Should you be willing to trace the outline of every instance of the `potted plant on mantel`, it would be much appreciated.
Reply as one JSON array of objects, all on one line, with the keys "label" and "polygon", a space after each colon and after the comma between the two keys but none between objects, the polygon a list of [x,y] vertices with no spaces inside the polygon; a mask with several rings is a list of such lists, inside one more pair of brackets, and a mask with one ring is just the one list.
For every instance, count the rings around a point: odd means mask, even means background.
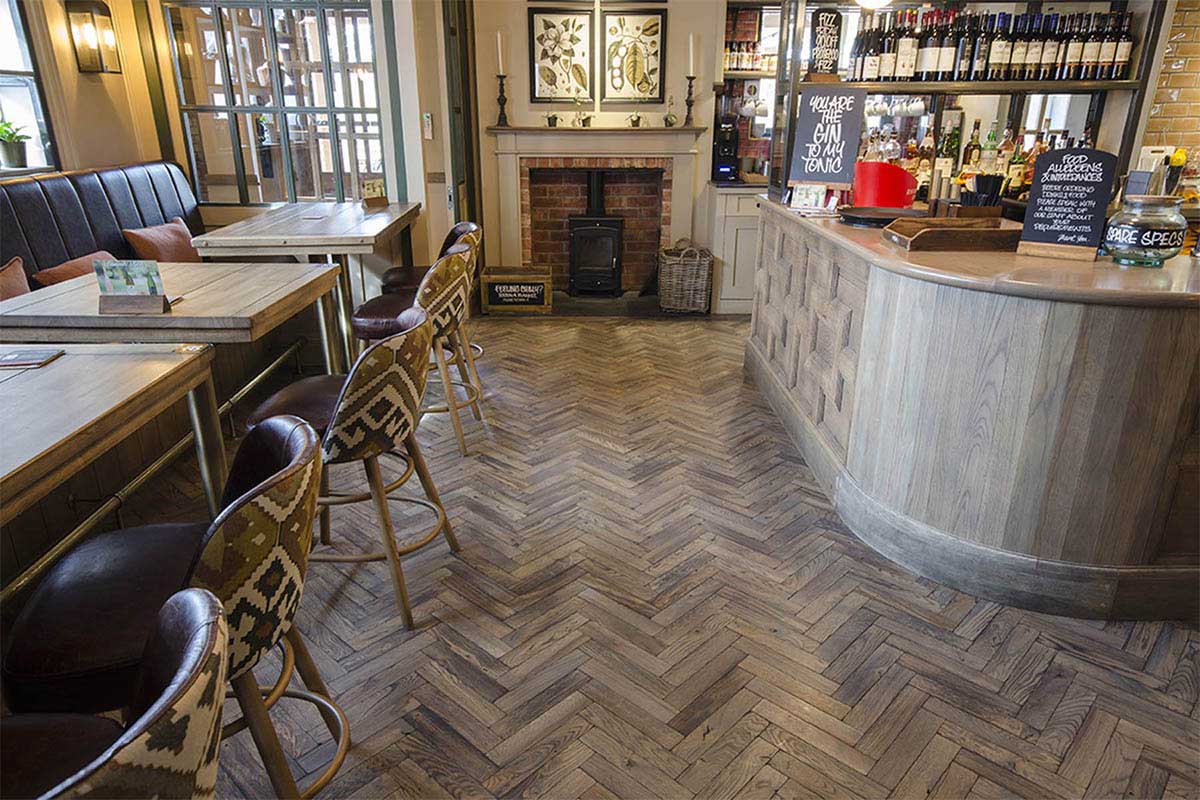
[{"label": "potted plant on mantel", "polygon": [[0,164],[9,168],[27,168],[27,141],[30,137],[19,132],[24,129],[8,121],[0,121]]},{"label": "potted plant on mantel", "polygon": [[642,117],[640,113],[635,112],[628,117],[630,127],[635,128],[641,127],[642,123]]},{"label": "potted plant on mantel", "polygon": [[548,127],[557,127],[559,118],[557,113],[551,112],[546,112],[544,115],[546,119]]}]

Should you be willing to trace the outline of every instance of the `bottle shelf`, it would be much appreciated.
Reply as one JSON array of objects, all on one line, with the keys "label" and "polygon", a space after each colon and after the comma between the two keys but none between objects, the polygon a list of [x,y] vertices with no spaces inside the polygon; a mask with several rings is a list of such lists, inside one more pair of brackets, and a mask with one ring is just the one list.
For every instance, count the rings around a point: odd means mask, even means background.
[{"label": "bottle shelf", "polygon": [[763,79],[776,77],[774,72],[762,71],[740,70],[725,70],[723,73],[723,79]]},{"label": "bottle shelf", "polygon": [[871,93],[900,95],[939,94],[981,95],[1032,92],[1056,94],[1083,94],[1102,91],[1132,91],[1139,88],[1140,82],[1134,79],[1125,80],[1048,81],[1032,80],[1008,81],[938,81],[934,82],[916,81],[845,81],[843,85],[867,89]]}]

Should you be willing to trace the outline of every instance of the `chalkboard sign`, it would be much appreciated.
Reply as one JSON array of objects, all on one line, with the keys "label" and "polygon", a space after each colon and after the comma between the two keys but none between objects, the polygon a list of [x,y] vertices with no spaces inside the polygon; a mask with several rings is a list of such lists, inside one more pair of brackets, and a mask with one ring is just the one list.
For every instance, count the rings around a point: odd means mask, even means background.
[{"label": "chalkboard sign", "polygon": [[828,85],[806,85],[801,92],[789,178],[789,184],[804,183],[824,184],[832,188],[851,188],[862,128],[866,93],[865,89]]},{"label": "chalkboard sign", "polygon": [[528,313],[549,313],[551,309],[552,283],[549,271],[538,267],[515,268],[495,267],[487,269],[483,276],[483,286],[482,307],[485,313],[509,312]]},{"label": "chalkboard sign", "polygon": [[842,16],[840,12],[830,9],[816,9],[812,15],[811,54],[808,73],[827,74],[838,74],[842,24]]},{"label": "chalkboard sign", "polygon": [[1107,205],[1111,197],[1117,159],[1114,154],[1092,149],[1050,150],[1037,158],[1018,253],[1086,260],[1094,260],[1105,229]]}]

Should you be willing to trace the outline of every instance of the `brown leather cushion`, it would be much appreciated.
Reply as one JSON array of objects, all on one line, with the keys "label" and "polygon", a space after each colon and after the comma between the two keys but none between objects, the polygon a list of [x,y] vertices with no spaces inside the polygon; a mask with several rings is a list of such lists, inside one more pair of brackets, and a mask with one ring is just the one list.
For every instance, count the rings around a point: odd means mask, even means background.
[{"label": "brown leather cushion", "polygon": [[354,310],[351,321],[352,332],[356,338],[374,341],[403,332],[420,322],[411,315],[418,287],[412,286],[396,293],[384,294],[367,301]]},{"label": "brown leather cushion", "polygon": [[191,243],[192,235],[182,218],[176,216],[169,223],[138,229],[126,229],[121,231],[139,259],[152,260],[162,262],[201,262],[201,257]]},{"label": "brown leather cushion", "polygon": [[41,270],[34,275],[34,281],[42,287],[46,287],[82,276],[94,273],[93,260],[114,260],[115,256],[105,251],[98,251],[68,261],[53,267]]},{"label": "brown leather cushion", "polygon": [[266,400],[251,413],[247,421],[247,428],[252,428],[267,418],[280,415],[294,415],[309,423],[322,436],[330,424],[342,388],[347,377],[342,375],[324,375],[301,379],[280,390]]},{"label": "brown leather cushion", "polygon": [[410,288],[415,291],[420,282],[421,277],[430,269],[426,266],[419,267],[397,267],[386,270],[381,276],[381,284],[383,293],[387,294],[403,291]]},{"label": "brown leather cushion", "polygon": [[23,260],[19,257],[14,257],[0,268],[0,300],[3,300],[29,293],[31,290],[23,266]]},{"label": "brown leather cushion", "polygon": [[143,651],[155,625],[157,613],[169,597],[182,588],[209,524],[196,523],[150,525],[94,535],[72,550],[48,572],[21,611],[6,638],[10,644],[3,663],[4,689],[13,711],[106,711],[124,706],[130,701]]},{"label": "brown leather cushion", "polygon": [[0,796],[7,798],[35,798],[53,788],[89,764],[117,740],[123,732],[122,726],[112,719],[81,714],[19,714],[0,719]]}]

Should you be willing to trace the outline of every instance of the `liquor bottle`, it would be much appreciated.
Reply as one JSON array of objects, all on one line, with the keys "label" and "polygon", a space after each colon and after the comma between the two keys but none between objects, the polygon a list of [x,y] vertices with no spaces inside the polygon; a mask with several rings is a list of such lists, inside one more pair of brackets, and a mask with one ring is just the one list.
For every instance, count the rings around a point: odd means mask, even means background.
[{"label": "liquor bottle", "polygon": [[1070,30],[1064,44],[1064,49],[1057,80],[1078,80],[1082,70],[1082,59],[1085,35],[1082,29],[1082,14],[1074,14],[1071,19]]},{"label": "liquor bottle", "polygon": [[905,147],[904,154],[900,166],[915,177],[918,172],[920,164],[920,157],[915,135],[910,137]]},{"label": "liquor bottle", "polygon": [[895,81],[896,61],[896,51],[898,38],[897,25],[900,12],[890,13],[885,14],[884,31],[881,35],[879,81]]},{"label": "liquor bottle", "polygon": [[1009,15],[1005,12],[999,12],[997,16],[997,26],[990,44],[986,80],[1007,80],[1009,76],[1009,65],[1011,54],[1011,40],[1008,31],[1008,19]]},{"label": "liquor bottle", "polygon": [[998,149],[997,130],[997,123],[993,121],[981,149],[980,158],[980,171],[984,173],[994,173],[997,168]]},{"label": "liquor bottle", "polygon": [[948,122],[938,147],[938,154],[934,163],[934,171],[940,172],[940,177],[947,178],[955,176],[959,152],[960,139],[959,128],[952,122]]},{"label": "liquor bottle", "polygon": [[1042,80],[1053,80],[1056,74],[1059,55],[1060,37],[1058,27],[1060,16],[1056,14],[1050,14],[1045,17],[1043,25],[1043,45],[1037,79]]},{"label": "liquor bottle", "polygon": [[937,76],[940,41],[937,31],[938,11],[934,10],[926,14],[922,21],[923,29],[919,40],[916,73],[918,81],[932,81],[937,80]]},{"label": "liquor bottle", "polygon": [[1031,186],[1037,158],[1048,149],[1046,142],[1051,119],[1047,118],[1044,122],[1043,126],[1035,135],[1034,142],[1023,155],[1024,167],[1023,183]]},{"label": "liquor bottle", "polygon": [[1120,24],[1121,14],[1111,14],[1108,18],[1105,35],[1101,43],[1097,67],[1094,73],[1094,78],[1098,80],[1108,79],[1113,70],[1118,42],[1120,38]]},{"label": "liquor bottle", "polygon": [[982,147],[980,141],[980,126],[981,120],[977,118],[974,121],[972,131],[968,142],[963,151],[962,159],[964,171],[969,167],[973,169],[978,170],[982,156]]},{"label": "liquor bottle", "polygon": [[1002,174],[1006,174],[1009,166],[1016,152],[1016,146],[1011,128],[1006,128],[1004,132],[1004,137],[997,150],[997,156],[996,171]]},{"label": "liquor bottle", "polygon": [[972,47],[973,52],[971,72],[969,77],[971,81],[985,80],[987,75],[987,63],[991,42],[994,35],[996,20],[996,14],[987,14],[985,23],[982,14],[978,33]]},{"label": "liquor bottle", "polygon": [[1009,80],[1019,80],[1023,78],[1026,55],[1028,47],[1028,14],[1018,14],[1014,23],[1010,57]]},{"label": "liquor bottle", "polygon": [[900,81],[912,81],[916,74],[918,44],[916,23],[917,11],[909,10],[904,13],[905,22],[898,35],[896,59],[895,80]]},{"label": "liquor bottle", "polygon": [[1027,38],[1027,48],[1022,75],[1023,80],[1036,80],[1040,70],[1042,53],[1044,48],[1043,15],[1039,13],[1035,13],[1029,26]]},{"label": "liquor bottle", "polygon": [[937,80],[944,81],[953,80],[955,67],[957,30],[956,21],[956,14],[955,10],[949,10],[942,19],[938,52]]},{"label": "liquor bottle", "polygon": [[953,80],[960,81],[970,81],[973,63],[974,43],[978,35],[979,16],[972,14],[968,14],[961,18],[959,34],[956,44],[955,65]]},{"label": "liquor bottle", "polygon": [[882,22],[881,18],[875,17],[872,21],[872,27],[866,36],[864,44],[865,48],[863,56],[862,81],[879,81],[880,67],[880,40],[881,36],[879,26]]},{"label": "liquor bottle", "polygon": [[1010,197],[1017,197],[1025,187],[1025,166],[1024,155],[1019,147],[1014,147],[1012,160],[1009,161],[1006,173],[1006,195]]},{"label": "liquor bottle", "polygon": [[1080,72],[1080,80],[1094,80],[1097,73],[1101,45],[1105,35],[1104,14],[1092,14],[1089,21],[1087,36],[1084,42],[1082,53],[1082,66]]},{"label": "liquor bottle", "polygon": [[1127,12],[1123,16],[1120,32],[1117,41],[1113,65],[1108,78],[1115,80],[1123,80],[1128,77],[1130,69],[1131,55],[1134,42],[1131,31],[1132,14]]}]

